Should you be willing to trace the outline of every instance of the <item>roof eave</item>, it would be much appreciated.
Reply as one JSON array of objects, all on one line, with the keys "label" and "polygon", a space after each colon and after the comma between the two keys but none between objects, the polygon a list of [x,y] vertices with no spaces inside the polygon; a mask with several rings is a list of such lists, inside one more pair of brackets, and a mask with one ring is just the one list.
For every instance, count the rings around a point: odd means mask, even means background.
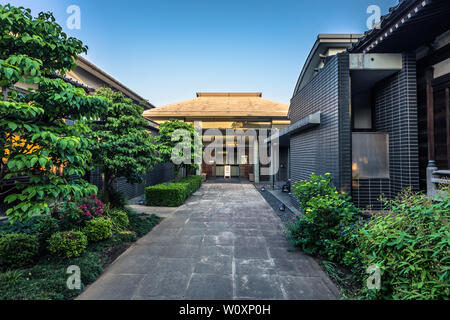
[{"label": "roof eave", "polygon": [[401,25],[414,16],[418,11],[414,8],[423,8],[432,2],[432,0],[405,0],[400,2],[397,6],[391,8],[389,13],[381,17],[381,20],[378,25],[378,28],[374,28],[366,32],[364,36],[348,50],[351,53],[359,52],[368,53],[373,49],[385,38],[394,32],[401,27]]},{"label": "roof eave", "polygon": [[156,107],[148,101],[114,78],[102,70],[86,59],[80,56],[77,56],[77,65],[84,70],[90,73],[95,75],[112,87],[126,95],[136,101],[146,101],[146,109],[152,109]]}]

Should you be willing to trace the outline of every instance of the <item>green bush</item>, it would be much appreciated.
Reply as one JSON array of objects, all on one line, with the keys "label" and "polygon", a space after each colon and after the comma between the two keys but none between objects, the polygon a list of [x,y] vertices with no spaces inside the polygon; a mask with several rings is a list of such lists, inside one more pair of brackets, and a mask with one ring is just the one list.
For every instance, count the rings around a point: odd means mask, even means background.
[{"label": "green bush", "polygon": [[346,193],[339,193],[332,183],[331,174],[327,174],[323,176],[312,174],[311,179],[294,184],[293,189],[293,193],[297,198],[304,211],[304,215],[298,215],[290,222],[286,224],[286,236],[294,245],[298,246],[305,252],[312,255],[320,256],[348,267],[356,274],[361,274],[361,268],[359,250],[354,243],[353,239],[358,225],[362,219],[359,211],[354,205]]},{"label": "green bush", "polygon": [[88,241],[87,236],[83,233],[79,231],[67,231],[65,232],[58,232],[52,235],[49,241],[49,251],[59,256],[64,256],[68,258],[77,257],[83,253],[87,247]]},{"label": "green bush", "polygon": [[118,232],[122,231],[127,230],[129,223],[129,219],[127,213],[123,210],[115,208],[110,207],[106,207],[105,212],[106,216],[111,220],[112,224],[112,230]]},{"label": "green bush", "polygon": [[[386,202],[384,211],[376,213],[371,219],[363,220],[358,210],[346,195],[338,193],[332,184],[330,175],[322,176],[313,175],[310,181],[303,181],[295,185],[294,192],[306,214],[296,216],[286,227],[287,236],[296,245],[302,248],[308,254],[319,255],[346,267],[351,270],[355,278],[360,280],[362,288],[358,295],[365,299],[447,299],[450,295],[450,231],[448,223],[450,212],[450,188],[446,187],[436,199],[430,199],[427,195],[406,190],[393,200]],[[381,271],[381,290],[368,290],[365,284],[370,275],[365,272],[371,266],[378,266]]]},{"label": "green bush", "polygon": [[146,201],[148,206],[154,206],[177,207],[182,205],[189,196],[195,192],[201,187],[202,183],[202,176],[190,176],[182,179],[178,182],[171,182],[158,185],[146,188]]},{"label": "green bush", "polygon": [[58,231],[59,227],[59,225],[58,220],[50,216],[43,216],[36,225],[36,229],[38,233],[41,246],[44,246],[53,234]]},{"label": "green bush", "polygon": [[364,266],[377,265],[381,270],[381,281],[382,287],[380,291],[372,291],[367,289],[363,291],[365,298],[383,299],[447,299],[450,295],[450,233],[449,229],[450,203],[450,188],[448,188],[439,201],[430,199],[423,193],[416,194],[407,189],[394,200],[386,203],[386,212],[376,214],[371,220],[361,228],[357,241],[362,253]]},{"label": "green bush", "polygon": [[187,197],[187,190],[185,184],[167,183],[146,188],[146,202],[148,206],[177,207],[183,204]]},{"label": "green bush", "polygon": [[39,250],[39,243],[37,235],[19,234],[8,234],[0,237],[0,267],[3,269],[16,269],[24,267],[31,265],[38,254]]},{"label": "green bush", "polygon": [[110,219],[100,218],[96,218],[86,222],[86,226],[83,228],[83,232],[87,237],[88,241],[92,242],[96,242],[108,239],[112,236],[112,232],[113,224]]},{"label": "green bush", "polygon": [[0,235],[13,234],[21,233],[30,234],[36,234],[38,233],[37,226],[40,221],[41,221],[42,217],[40,216],[36,216],[24,222],[16,221],[12,224],[8,223],[0,223]]},{"label": "green bush", "polygon": [[[302,182],[296,186],[296,194],[311,195],[317,190],[317,195],[310,197],[306,203],[303,198],[305,214],[296,216],[291,222],[286,225],[287,237],[296,245],[300,247],[307,253],[313,255],[319,255],[341,264],[354,266],[359,257],[353,253],[354,247],[351,243],[351,236],[356,225],[361,218],[358,210],[351,202],[347,195],[338,193],[335,187],[332,186],[330,176],[317,176],[313,175],[312,182]],[[307,191],[302,190],[303,185]]]},{"label": "green bush", "polygon": [[317,197],[329,195],[335,193],[336,189],[333,184],[330,173],[326,173],[324,177],[313,173],[310,179],[301,181],[293,184],[292,189],[292,193],[299,203],[301,208],[305,210],[308,205],[308,203],[313,197]]}]

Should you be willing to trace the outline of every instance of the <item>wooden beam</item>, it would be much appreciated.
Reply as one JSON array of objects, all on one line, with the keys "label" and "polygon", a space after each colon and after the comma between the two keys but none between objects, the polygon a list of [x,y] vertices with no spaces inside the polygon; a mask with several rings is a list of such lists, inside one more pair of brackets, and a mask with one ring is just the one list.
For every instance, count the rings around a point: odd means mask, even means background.
[{"label": "wooden beam", "polygon": [[448,44],[437,50],[433,51],[429,53],[423,58],[418,61],[417,62],[417,70],[422,70],[430,66],[434,65],[447,59],[450,58],[450,44]]},{"label": "wooden beam", "polygon": [[434,134],[435,136],[434,123],[434,94],[432,85],[433,75],[434,71],[433,68],[428,68],[425,73],[426,83],[426,90],[427,112],[427,125],[428,147],[428,160],[430,161],[435,160],[435,139]]}]

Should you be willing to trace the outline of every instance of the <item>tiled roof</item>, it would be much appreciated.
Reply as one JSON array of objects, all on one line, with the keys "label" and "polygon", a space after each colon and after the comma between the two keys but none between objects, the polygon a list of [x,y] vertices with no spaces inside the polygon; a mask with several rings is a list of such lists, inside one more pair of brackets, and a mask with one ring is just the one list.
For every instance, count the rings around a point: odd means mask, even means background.
[{"label": "tiled roof", "polygon": [[190,100],[172,104],[145,111],[143,115],[151,119],[176,117],[181,118],[189,117],[194,118],[212,118],[243,117],[271,117],[286,118],[288,113],[289,105],[280,103],[262,98],[262,93],[198,93],[197,98]]},{"label": "tiled roof", "polygon": [[425,8],[434,3],[440,2],[444,3],[449,0],[440,0],[436,1],[430,0],[400,0],[397,5],[389,9],[389,13],[381,17],[379,24],[374,28],[365,32],[363,36],[352,47],[347,50],[350,52],[361,52],[368,53],[375,49],[380,44],[393,34],[394,34]]}]

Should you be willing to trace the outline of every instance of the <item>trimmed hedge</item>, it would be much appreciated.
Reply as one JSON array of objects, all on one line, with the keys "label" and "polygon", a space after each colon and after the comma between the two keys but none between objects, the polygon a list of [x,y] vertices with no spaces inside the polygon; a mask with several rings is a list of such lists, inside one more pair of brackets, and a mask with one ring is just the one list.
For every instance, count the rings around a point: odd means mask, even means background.
[{"label": "trimmed hedge", "polygon": [[14,269],[18,268],[25,267],[32,264],[34,260],[37,256],[39,251],[39,243],[37,235],[19,234],[8,234],[0,237],[0,269],[7,269],[11,268]]},{"label": "trimmed hedge", "polygon": [[202,183],[202,176],[190,176],[182,179],[178,182],[171,182],[158,185],[146,188],[146,202],[148,206],[165,207],[177,207],[182,205],[189,196],[195,192],[201,187]]},{"label": "trimmed hedge", "polygon": [[88,241],[93,242],[97,242],[108,239],[112,236],[113,232],[112,233],[113,224],[111,220],[102,218],[96,218],[86,222],[86,226],[81,230],[87,237]]},{"label": "trimmed hedge", "polygon": [[69,231],[67,232],[58,232],[52,235],[49,241],[49,251],[54,254],[60,256],[64,256],[68,258],[79,257],[86,249],[88,244],[88,240],[86,235],[79,231]]}]

